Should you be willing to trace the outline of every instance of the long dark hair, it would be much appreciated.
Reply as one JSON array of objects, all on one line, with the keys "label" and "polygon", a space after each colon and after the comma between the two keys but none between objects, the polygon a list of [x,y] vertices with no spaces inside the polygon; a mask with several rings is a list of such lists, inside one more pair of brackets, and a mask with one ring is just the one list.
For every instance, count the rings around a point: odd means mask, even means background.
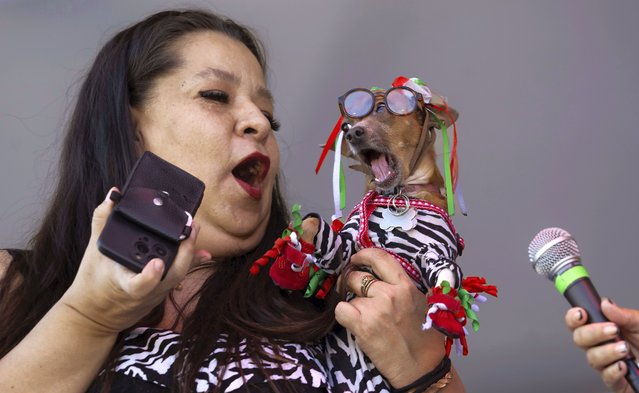
[{"label": "long dark hair", "polygon": [[[205,11],[190,10],[160,12],[118,33],[100,51],[83,84],[64,139],[60,162],[58,183],[41,226],[29,243],[29,251],[15,256],[0,284],[0,322],[0,357],[6,355],[35,325],[71,285],[89,240],[92,212],[113,185],[122,186],[137,157],[135,127],[130,108],[142,106],[158,77],[171,71],[181,63],[174,42],[186,34],[207,30],[221,32],[245,45],[255,56],[265,73],[266,63],[263,45],[248,29],[231,20]],[[288,223],[287,209],[281,194],[278,180],[274,189],[270,217],[265,235],[255,250],[216,267],[216,272],[207,280],[198,294],[200,299],[215,299],[211,302],[199,301],[194,311],[185,321],[182,341],[185,349],[176,362],[181,375],[179,391],[192,390],[197,370],[216,343],[221,332],[228,335],[227,348],[228,360],[233,361],[233,349],[244,339],[253,344],[265,339],[283,339],[300,342],[314,341],[326,334],[333,323],[333,301],[318,305],[301,298],[301,294],[289,294],[276,288],[265,269],[256,277],[248,276],[251,263],[269,249]],[[164,308],[160,305],[140,323],[158,322]],[[247,345],[258,365],[264,356],[260,345]],[[10,288],[16,281],[20,290]],[[116,356],[117,344],[110,359]]]}]

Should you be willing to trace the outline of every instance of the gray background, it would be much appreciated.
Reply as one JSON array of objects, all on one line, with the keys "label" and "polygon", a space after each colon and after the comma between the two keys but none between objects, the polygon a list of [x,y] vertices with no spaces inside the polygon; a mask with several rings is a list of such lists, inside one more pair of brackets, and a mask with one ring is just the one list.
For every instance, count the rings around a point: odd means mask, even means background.
[{"label": "gray background", "polygon": [[[600,392],[605,390],[596,373],[589,369],[582,352],[573,346],[562,319],[567,305],[550,283],[534,274],[526,258],[528,242],[543,227],[560,226],[571,232],[579,242],[584,261],[601,293],[624,305],[639,307],[633,291],[639,268],[633,249],[637,242],[639,215],[636,203],[639,136],[635,130],[639,119],[639,48],[639,3],[635,0],[605,1],[324,1],[318,2],[274,1],[182,2],[174,1],[96,2],[73,0],[52,1],[18,0],[0,3],[0,242],[1,246],[23,247],[25,237],[38,221],[55,168],[61,132],[81,78],[99,47],[116,31],[154,11],[172,6],[207,6],[253,27],[265,42],[270,56],[270,84],[276,98],[276,113],[283,124],[280,137],[289,201],[302,203],[304,210],[331,214],[330,164],[317,176],[312,174],[320,149],[338,115],[336,97],[354,86],[387,86],[396,75],[420,76],[460,111],[459,130],[460,176],[470,213],[468,217],[457,215],[454,220],[468,247],[460,261],[468,275],[483,274],[500,287],[499,299],[481,307],[482,330],[469,336],[471,355],[467,358],[453,358],[470,392]],[[349,207],[355,203],[360,195],[362,178],[349,173]]]}]

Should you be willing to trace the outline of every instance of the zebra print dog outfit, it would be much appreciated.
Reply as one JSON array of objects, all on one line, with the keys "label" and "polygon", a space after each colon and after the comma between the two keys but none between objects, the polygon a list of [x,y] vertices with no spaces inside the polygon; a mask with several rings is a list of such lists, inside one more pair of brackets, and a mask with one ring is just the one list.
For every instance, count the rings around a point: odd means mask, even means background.
[{"label": "zebra print dog outfit", "polygon": [[[353,210],[343,228],[337,233],[332,230],[331,226],[320,218],[320,228],[314,240],[316,250],[313,256],[318,266],[330,273],[337,272],[349,261],[352,255],[361,249],[373,247],[382,248],[395,257],[421,291],[425,293],[437,284],[438,275],[447,268],[452,274],[455,282],[450,284],[459,288],[462,280],[462,272],[455,260],[462,250],[464,245],[463,240],[457,233],[447,213],[437,206],[419,199],[395,200],[395,207],[404,208],[407,202],[417,213],[410,229],[395,227],[384,229],[384,217],[389,212],[383,212],[392,204],[392,199],[370,191]],[[326,339],[326,351],[330,384],[335,392],[380,392],[389,391],[389,387],[372,363],[360,349],[351,333],[342,328],[328,335]],[[308,215],[319,218],[316,214]]]}]

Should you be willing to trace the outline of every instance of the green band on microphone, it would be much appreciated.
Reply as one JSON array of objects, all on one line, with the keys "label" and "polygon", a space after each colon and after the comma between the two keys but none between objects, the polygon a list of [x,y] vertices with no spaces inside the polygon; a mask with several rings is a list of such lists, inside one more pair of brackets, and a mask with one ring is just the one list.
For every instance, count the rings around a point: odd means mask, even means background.
[{"label": "green band on microphone", "polygon": [[556,277],[555,281],[555,285],[558,291],[563,295],[567,288],[577,280],[585,277],[589,277],[587,270],[583,266],[579,265],[573,267]]}]

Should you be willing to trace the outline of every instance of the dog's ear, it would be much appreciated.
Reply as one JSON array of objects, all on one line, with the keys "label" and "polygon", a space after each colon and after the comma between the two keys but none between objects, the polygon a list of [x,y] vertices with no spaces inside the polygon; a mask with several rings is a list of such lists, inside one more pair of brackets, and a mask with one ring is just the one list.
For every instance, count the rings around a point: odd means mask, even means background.
[{"label": "dog's ear", "polygon": [[456,122],[459,116],[459,113],[438,95],[434,94],[432,95],[428,108],[431,113],[429,120],[429,127],[439,128],[437,120],[433,118],[435,116],[448,127],[452,126],[453,123]]}]

